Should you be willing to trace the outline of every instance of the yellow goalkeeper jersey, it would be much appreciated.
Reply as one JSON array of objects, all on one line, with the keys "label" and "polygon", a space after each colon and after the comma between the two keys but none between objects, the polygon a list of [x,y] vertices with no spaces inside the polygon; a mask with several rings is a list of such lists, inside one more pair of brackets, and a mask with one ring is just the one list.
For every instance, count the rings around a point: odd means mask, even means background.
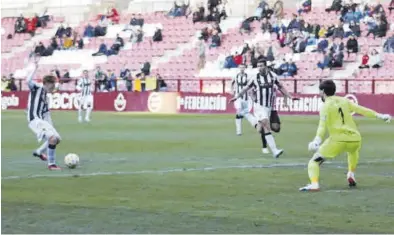
[{"label": "yellow goalkeeper jersey", "polygon": [[356,104],[343,97],[333,96],[331,97],[327,97],[320,111],[320,118],[319,125],[316,136],[320,137],[323,140],[327,129],[331,139],[336,141],[349,142],[361,141],[361,136],[359,132],[356,124],[352,116],[352,113],[356,113],[368,117],[376,117],[377,113],[372,110]]}]

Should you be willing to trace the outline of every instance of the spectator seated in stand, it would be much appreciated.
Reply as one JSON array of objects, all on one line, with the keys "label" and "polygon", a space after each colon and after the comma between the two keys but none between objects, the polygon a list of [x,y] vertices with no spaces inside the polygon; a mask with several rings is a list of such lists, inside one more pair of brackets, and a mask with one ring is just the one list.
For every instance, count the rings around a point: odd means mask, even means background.
[{"label": "spectator seated in stand", "polygon": [[323,52],[322,54],[321,52],[322,58],[320,62],[318,62],[317,67],[321,69],[322,70],[323,70],[329,67],[330,59],[329,54],[328,56],[326,52]]},{"label": "spectator seated in stand", "polygon": [[132,14],[132,17],[128,26],[127,24],[124,30],[125,31],[129,29],[129,26],[138,26],[143,27],[144,25],[144,19],[142,18],[137,18],[135,14]]},{"label": "spectator seated in stand", "polygon": [[327,7],[326,12],[332,12],[330,11],[340,12],[342,8],[342,0],[333,0],[333,1],[332,5],[328,8]]},{"label": "spectator seated in stand", "polygon": [[293,43],[292,48],[294,53],[301,53],[305,52],[306,47],[307,45],[305,39],[300,36],[301,37],[297,37],[297,38]]},{"label": "spectator seated in stand", "polygon": [[256,18],[260,19],[263,11],[268,5],[269,8],[269,6],[266,0],[262,0],[259,4],[255,12],[254,17],[258,17]]},{"label": "spectator seated in stand", "polygon": [[42,42],[38,42],[40,43],[36,46],[34,46],[34,53],[39,55],[42,56],[49,56],[53,54],[54,49],[50,46],[47,47],[49,48],[45,48],[45,47]]},{"label": "spectator seated in stand", "polygon": [[143,41],[143,30],[140,28],[136,29],[138,30],[132,30],[129,40],[130,42],[135,43],[139,43]]},{"label": "spectator seated in stand", "polygon": [[360,37],[361,35],[361,31],[359,23],[357,23],[353,21],[352,20],[349,24],[350,33],[347,35],[344,36],[349,36],[353,34],[354,35],[357,37]]},{"label": "spectator seated in stand", "polygon": [[334,51],[336,52],[331,52],[330,57],[329,55],[330,59],[329,67],[332,68],[341,68],[343,65],[344,55],[342,51]]},{"label": "spectator seated in stand", "polygon": [[284,9],[283,5],[284,5],[282,0],[276,0],[273,6],[273,15],[275,19],[281,20],[284,16]]},{"label": "spectator seated in stand", "polygon": [[102,16],[100,21],[99,21],[97,26],[94,29],[94,33],[95,37],[104,36],[105,36],[107,32],[108,22],[107,18],[104,16]]},{"label": "spectator seated in stand", "polygon": [[353,36],[351,35],[348,40],[346,45],[346,49],[348,54],[348,58],[349,57],[351,53],[356,53],[357,55],[358,51],[358,43],[357,39]]},{"label": "spectator seated in stand", "polygon": [[168,16],[175,17],[179,17],[187,15],[190,2],[186,3],[184,3],[181,5],[177,5],[177,3],[178,2],[174,1],[174,5],[172,9],[168,12]]},{"label": "spectator seated in stand", "polygon": [[15,27],[15,33],[23,33],[27,32],[27,20],[25,20],[24,16],[21,14],[17,19],[15,22],[14,29]]},{"label": "spectator seated in stand", "polygon": [[369,68],[369,57],[368,53],[365,53],[362,58],[361,62],[361,66],[360,64],[359,69]]},{"label": "spectator seated in stand", "polygon": [[192,17],[193,23],[200,22],[204,21],[205,19],[205,9],[202,3],[201,3],[199,7],[198,6],[197,10],[193,12]]},{"label": "spectator seated in stand", "polygon": [[269,8],[269,5],[265,5],[262,12],[260,17],[258,18],[261,19],[269,19],[267,20],[271,19],[271,17],[273,14],[274,13],[272,9]]},{"label": "spectator seated in stand", "polygon": [[163,35],[160,28],[156,28],[155,34],[153,35],[152,40],[155,42],[159,42],[163,41]]},{"label": "spectator seated in stand", "polygon": [[382,62],[381,55],[379,53],[376,49],[373,49],[370,54],[368,63],[369,67],[378,69],[379,68],[382,66]]},{"label": "spectator seated in stand", "polygon": [[166,83],[163,79],[160,74],[157,74],[156,77],[156,81],[157,83],[156,87],[156,91],[163,92],[169,91],[168,90],[168,88]]},{"label": "spectator seated in stand", "polygon": [[376,18],[376,24],[373,25],[368,32],[366,36],[368,37],[371,34],[373,34],[374,38],[377,37],[385,37],[387,32],[388,28],[387,22],[385,22],[378,18],[377,20]]},{"label": "spectator seated in stand", "polygon": [[82,37],[77,36],[75,42],[74,41],[74,46],[79,49],[83,49],[84,47],[84,42]]},{"label": "spectator seated in stand", "polygon": [[104,40],[101,40],[101,42],[98,52],[92,54],[92,56],[95,56],[108,55],[108,52],[106,44],[105,45]]},{"label": "spectator seated in stand", "polygon": [[112,6],[112,7],[108,9],[108,11],[107,18],[114,24],[119,24],[120,17],[118,12],[115,7]]},{"label": "spectator seated in stand", "polygon": [[26,25],[27,25],[26,32],[30,34],[32,36],[36,35],[35,34],[35,33],[37,26],[37,20],[38,22],[37,18],[33,17],[32,19],[25,19]]},{"label": "spectator seated in stand", "polygon": [[221,15],[217,8],[216,7],[214,8],[209,10],[209,12],[206,19],[209,22],[215,22],[220,23],[221,17]]},{"label": "spectator seated in stand", "polygon": [[56,38],[57,37],[53,37],[51,38],[51,42],[50,46],[55,50],[61,49],[60,48],[58,42]]},{"label": "spectator seated in stand", "polygon": [[346,23],[350,23],[352,21],[356,21],[358,20],[357,17],[352,9],[349,9],[347,13],[343,16],[345,17],[342,17],[342,20]]},{"label": "spectator seated in stand", "polygon": [[94,28],[92,25],[88,24],[85,27],[85,28],[83,36],[85,37],[92,38],[90,37],[95,37],[95,33]]},{"label": "spectator seated in stand", "polygon": [[248,33],[246,34],[250,34],[252,29],[251,28],[250,23],[254,21],[254,17],[250,17],[246,19],[241,23],[240,32],[241,34]]},{"label": "spectator seated in stand", "polygon": [[234,61],[237,66],[237,67],[243,63],[243,56],[237,52],[236,52],[234,56]]},{"label": "spectator seated in stand", "polygon": [[297,74],[297,67],[294,62],[293,62],[291,58],[290,58],[288,62],[284,59],[283,61],[284,63],[280,65],[279,70],[279,75],[281,75],[285,77],[289,77],[288,76],[292,77]]},{"label": "spectator seated in stand", "polygon": [[290,22],[287,28],[287,31],[295,30],[299,31],[303,31],[302,30],[304,24],[304,21],[301,16],[297,16],[296,14],[293,14],[293,18]]},{"label": "spectator seated in stand", "polygon": [[63,49],[67,50],[68,49],[72,48],[74,43],[73,44],[73,39],[71,37],[64,35],[63,36]]},{"label": "spectator seated in stand", "polygon": [[262,20],[262,24],[261,27],[263,35],[265,33],[271,33],[272,31],[272,26],[270,22],[269,22],[267,18],[265,18]]},{"label": "spectator seated in stand", "polygon": [[219,32],[215,30],[213,33],[211,41],[211,44],[209,48],[211,49],[212,48],[220,47],[221,43],[221,39],[218,33]]},{"label": "spectator seated in stand", "polygon": [[307,13],[311,11],[312,9],[312,1],[310,0],[302,0],[301,3],[300,9],[298,9],[298,14],[305,13]]},{"label": "spectator seated in stand", "polygon": [[394,33],[389,37],[388,37],[384,44],[383,48],[384,50],[384,52],[389,53],[394,53]]},{"label": "spectator seated in stand", "polygon": [[117,37],[113,45],[112,45],[110,50],[108,52],[107,50],[107,55],[117,55],[122,47],[124,46],[124,42],[123,38],[120,37],[118,33],[117,36]]},{"label": "spectator seated in stand", "polygon": [[236,68],[238,67],[234,59],[234,56],[230,55],[228,55],[225,59],[223,67],[226,69]]},{"label": "spectator seated in stand", "polygon": [[330,52],[335,53],[339,52],[343,52],[345,48],[345,46],[342,40],[343,39],[334,39],[334,42],[332,44],[330,48]]}]

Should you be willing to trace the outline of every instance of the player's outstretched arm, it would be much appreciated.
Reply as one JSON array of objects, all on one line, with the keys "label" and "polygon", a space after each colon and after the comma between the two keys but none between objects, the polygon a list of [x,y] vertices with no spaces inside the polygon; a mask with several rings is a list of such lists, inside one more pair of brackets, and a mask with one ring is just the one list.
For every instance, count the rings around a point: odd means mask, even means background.
[{"label": "player's outstretched arm", "polygon": [[29,88],[32,89],[33,89],[37,86],[35,82],[33,81],[33,77],[34,77],[38,67],[37,64],[34,64],[33,70],[31,71],[30,72],[27,77],[27,81],[26,79]]},{"label": "player's outstretched arm", "polygon": [[351,111],[366,117],[372,118],[376,118],[389,122],[391,121],[391,116],[387,114],[380,114],[373,110],[360,105],[354,103],[350,101],[348,101],[349,108]]},{"label": "player's outstretched arm", "polygon": [[242,92],[240,92],[229,101],[232,102],[243,96],[248,90],[252,88],[254,84],[254,80],[252,79],[253,80],[249,80],[248,84],[240,91]]}]

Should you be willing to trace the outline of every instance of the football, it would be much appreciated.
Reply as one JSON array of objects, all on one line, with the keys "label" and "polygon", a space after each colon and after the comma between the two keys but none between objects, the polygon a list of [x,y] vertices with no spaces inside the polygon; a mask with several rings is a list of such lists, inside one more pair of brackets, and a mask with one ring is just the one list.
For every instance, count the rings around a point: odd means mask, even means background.
[{"label": "football", "polygon": [[76,168],[79,163],[79,159],[78,155],[73,153],[70,153],[65,156],[64,161],[66,166],[71,169]]}]

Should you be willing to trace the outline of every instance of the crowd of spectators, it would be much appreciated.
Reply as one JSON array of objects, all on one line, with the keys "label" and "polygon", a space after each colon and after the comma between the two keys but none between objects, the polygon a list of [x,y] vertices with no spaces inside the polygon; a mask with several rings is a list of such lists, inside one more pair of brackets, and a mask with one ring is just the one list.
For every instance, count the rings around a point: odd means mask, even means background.
[{"label": "crowd of spectators", "polygon": [[[276,0],[272,6],[267,1],[262,0],[253,16],[246,19],[241,23],[240,33],[248,33],[252,30],[250,24],[254,21],[258,20],[261,24],[261,29],[262,33],[267,35],[276,34],[278,46],[291,48],[293,53],[316,52],[320,54],[320,58],[317,63],[317,67],[323,70],[343,67],[344,63],[346,57],[350,58],[352,54],[358,54],[360,46],[357,39],[362,36],[369,36],[375,38],[381,38],[386,37],[389,27],[385,10],[379,1],[369,4],[357,4],[352,1],[333,0],[332,6],[325,10],[328,12],[334,11],[339,14],[339,18],[336,24],[328,26],[317,24],[310,24],[303,19],[303,14],[312,11],[312,1],[308,0],[301,1],[297,14],[293,14],[292,18],[287,25],[283,19],[283,4],[282,0]],[[283,67],[283,70],[277,70],[281,75],[292,76],[296,74],[297,66],[287,61],[282,63],[275,58],[270,58],[272,47],[274,51],[276,46],[271,43],[265,51],[257,45],[251,48],[245,46],[242,54],[244,61],[255,67],[258,60],[275,61],[275,68]],[[369,56],[369,62],[365,62],[361,67],[380,68],[382,64],[378,50],[373,49]],[[227,55],[224,64],[224,68],[230,68],[238,66],[235,58],[240,55],[236,54],[232,55]],[[394,33],[385,42],[383,48],[385,52],[394,52]],[[362,33],[360,24],[365,24],[368,30]],[[390,4],[389,10],[394,8],[394,0]],[[250,57],[249,61],[244,59]]]},{"label": "crowd of spectators", "polygon": [[12,73],[11,75],[10,73],[9,77],[3,75],[2,77],[1,84],[2,88],[1,91],[16,91],[18,90],[17,86],[15,82],[15,79]]},{"label": "crowd of spectators", "polygon": [[167,91],[167,84],[163,79],[160,74],[151,75],[150,70],[150,62],[144,63],[139,71],[131,70],[127,67],[127,62],[123,65],[118,76],[115,72],[115,70],[109,69],[106,71],[102,70],[100,66],[97,66],[94,72],[94,76],[97,87],[98,92],[107,92],[116,90],[119,81],[125,82],[126,90],[129,91],[143,91],[150,90],[163,91]]},{"label": "crowd of spectators", "polygon": [[40,27],[44,28],[48,25],[47,24],[51,19],[51,18],[47,13],[47,9],[45,9],[44,13],[40,16],[36,14],[31,18],[27,18],[22,15],[22,14],[16,19],[14,27],[14,32],[17,33],[27,33],[32,34],[30,35],[34,37],[36,29]]}]

